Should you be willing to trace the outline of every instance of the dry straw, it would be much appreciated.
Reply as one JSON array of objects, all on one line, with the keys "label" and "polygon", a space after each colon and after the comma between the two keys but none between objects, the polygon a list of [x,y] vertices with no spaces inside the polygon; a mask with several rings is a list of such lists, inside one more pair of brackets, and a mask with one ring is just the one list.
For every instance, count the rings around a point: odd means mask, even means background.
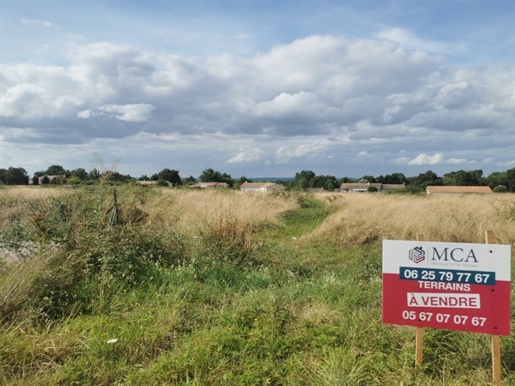
[{"label": "dry straw", "polygon": [[485,195],[473,194],[417,196],[370,194],[346,194],[335,200],[332,195],[324,198],[338,209],[316,230],[304,239],[343,244],[365,244],[379,241],[383,239],[415,239],[417,233],[423,233],[428,241],[484,243],[484,231],[489,230],[494,232],[496,244],[515,244],[515,194],[495,194]]}]

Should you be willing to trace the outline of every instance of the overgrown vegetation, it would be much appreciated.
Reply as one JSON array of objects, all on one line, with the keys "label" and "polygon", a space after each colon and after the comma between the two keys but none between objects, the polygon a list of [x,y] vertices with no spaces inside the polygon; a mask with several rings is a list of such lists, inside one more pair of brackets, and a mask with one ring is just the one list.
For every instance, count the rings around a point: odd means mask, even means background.
[{"label": "overgrown vegetation", "polygon": [[[1,190],[0,231],[3,254],[20,252],[21,260],[0,266],[0,385],[112,385],[210,384],[239,385],[285,384],[294,385],[434,385],[490,384],[489,336],[430,329],[426,332],[425,362],[419,374],[414,372],[414,329],[381,324],[381,239],[414,239],[415,233],[424,232],[427,240],[481,242],[483,230],[493,229],[499,243],[515,243],[514,196],[510,194],[483,196],[417,196],[365,194],[249,194],[233,191],[191,191],[125,186],[116,188],[106,186],[72,188],[33,188],[34,197],[7,189]],[[515,342],[512,337],[502,337],[503,378],[506,384],[514,384]]]}]

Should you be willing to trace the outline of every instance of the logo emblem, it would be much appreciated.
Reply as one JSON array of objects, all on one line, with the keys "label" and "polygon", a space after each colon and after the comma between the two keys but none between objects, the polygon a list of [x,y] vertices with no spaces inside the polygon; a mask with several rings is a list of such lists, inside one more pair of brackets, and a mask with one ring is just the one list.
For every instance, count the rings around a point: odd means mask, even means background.
[{"label": "logo emblem", "polygon": [[425,251],[421,248],[423,247],[415,247],[409,251],[409,259],[418,264],[419,263],[425,260],[426,256],[425,255]]}]

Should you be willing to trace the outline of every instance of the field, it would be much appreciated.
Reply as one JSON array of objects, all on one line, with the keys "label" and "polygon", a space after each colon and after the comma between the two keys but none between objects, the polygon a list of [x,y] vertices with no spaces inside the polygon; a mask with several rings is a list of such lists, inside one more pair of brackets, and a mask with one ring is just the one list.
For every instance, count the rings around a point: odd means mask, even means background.
[{"label": "field", "polygon": [[[0,188],[0,240],[2,244],[0,270],[0,385],[460,385],[487,385],[492,381],[489,335],[426,329],[424,363],[417,373],[414,368],[415,328],[381,324],[381,244],[383,239],[413,239],[422,232],[426,240],[483,243],[485,230],[493,230],[497,243],[512,245],[512,261],[515,241],[515,194],[410,196],[406,195],[360,194],[254,194],[235,191],[196,190],[126,186],[73,188]],[[513,336],[501,338],[503,385],[515,384],[515,340]]]}]

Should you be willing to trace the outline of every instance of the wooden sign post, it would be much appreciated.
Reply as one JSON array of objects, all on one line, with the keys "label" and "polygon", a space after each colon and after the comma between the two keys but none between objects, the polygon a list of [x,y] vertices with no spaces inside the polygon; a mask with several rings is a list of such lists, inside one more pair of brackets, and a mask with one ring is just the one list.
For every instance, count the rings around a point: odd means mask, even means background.
[{"label": "wooden sign post", "polygon": [[[424,334],[424,328],[422,327],[416,327],[416,355],[415,362],[416,370],[418,371],[422,363],[423,359]],[[417,236],[417,241],[424,241],[424,236],[422,233],[418,233]]]},{"label": "wooden sign post", "polygon": [[[501,382],[501,364],[500,343],[500,339],[499,335],[492,335],[491,338],[492,365],[492,372],[493,380],[496,384]],[[493,231],[485,231],[485,240],[486,244],[494,244]]]}]

